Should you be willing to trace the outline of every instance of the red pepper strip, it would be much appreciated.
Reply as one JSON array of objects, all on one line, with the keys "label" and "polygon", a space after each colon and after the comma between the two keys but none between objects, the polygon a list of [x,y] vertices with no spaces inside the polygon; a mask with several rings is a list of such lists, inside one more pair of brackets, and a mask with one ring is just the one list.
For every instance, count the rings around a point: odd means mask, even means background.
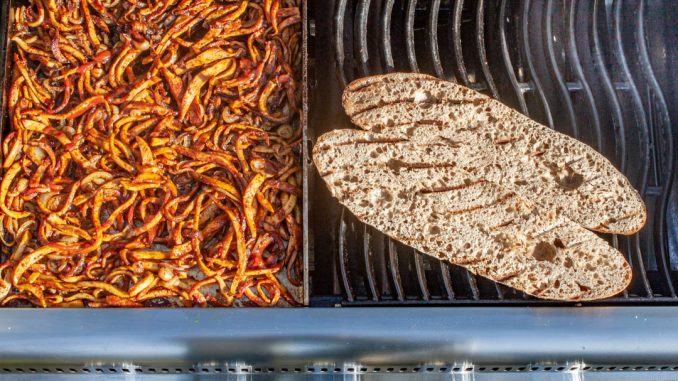
[{"label": "red pepper strip", "polygon": [[234,60],[231,58],[227,58],[216,62],[211,66],[205,69],[199,73],[190,81],[182,98],[179,110],[179,115],[180,119],[185,119],[187,112],[203,86],[209,79],[225,71],[234,66]]},{"label": "red pepper strip", "polygon": [[282,31],[286,28],[299,23],[303,20],[302,19],[300,15],[297,15],[286,18],[282,23],[281,22],[278,26],[278,31]]},{"label": "red pepper strip", "polygon": [[14,179],[19,173],[22,169],[20,163],[16,162],[5,172],[0,185],[0,209],[9,217],[17,220],[23,218],[30,216],[32,214],[29,212],[19,212],[11,210],[8,207],[6,199],[7,199],[7,194],[12,183]]},{"label": "red pepper strip", "polygon": [[[258,283],[256,285],[257,292],[257,296],[265,303],[264,306],[272,306],[276,305],[280,298],[281,294],[280,290],[276,284],[267,279],[256,282]],[[247,290],[246,295],[247,297]]]},{"label": "red pepper strip", "polygon": [[27,43],[18,36],[13,36],[15,37],[12,37],[11,41],[16,43],[18,45],[19,49],[29,54],[31,54],[39,56],[43,56],[49,58],[50,58],[50,54],[42,50],[36,49],[27,44]]},{"label": "red pepper strip", "polygon": [[8,151],[6,147],[3,151],[5,155],[5,160],[3,164],[3,168],[6,169],[12,165],[17,159],[22,150],[23,145],[21,139],[17,137],[15,132],[8,135],[5,143],[9,142],[11,145]]},{"label": "red pepper strip", "polygon": [[215,63],[215,62],[223,60],[234,57],[234,53],[218,47],[212,47],[214,48],[209,48],[203,51],[195,57],[187,61],[184,66],[186,70],[191,70]]},{"label": "red pepper strip", "polygon": [[232,200],[236,202],[240,202],[239,194],[237,189],[233,185],[211,177],[203,175],[194,171],[190,172],[193,177],[201,182],[209,185],[213,187],[217,191],[224,194]]},{"label": "red pepper strip", "polygon": [[81,281],[76,283],[79,289],[86,288],[91,288],[100,289],[109,293],[110,294],[117,296],[121,298],[129,298],[129,294],[127,292],[123,291],[108,283],[99,281]]},{"label": "red pepper strip", "polygon": [[143,307],[143,304],[127,299],[122,298],[115,295],[107,295],[105,299],[106,301],[106,305],[113,307],[138,308]]},{"label": "red pepper strip", "polygon": [[265,210],[270,213],[275,213],[275,210],[272,205],[266,198],[265,194],[261,192],[258,192],[256,196],[258,202],[264,209]]},{"label": "red pepper strip", "polygon": [[290,237],[286,251],[287,263],[287,270],[288,280],[293,284],[297,286],[302,284],[303,280],[298,264],[296,260],[302,244],[301,228],[296,222],[292,214],[286,215],[286,220],[290,233]]},{"label": "red pepper strip", "polygon": [[239,214],[237,210],[227,207],[210,195],[210,197],[214,203],[222,209],[228,215],[235,233],[236,241],[236,248],[238,259],[238,265],[235,276],[231,285],[230,291],[230,295],[235,295],[237,290],[238,285],[244,278],[245,273],[247,269],[247,265],[249,253],[246,249],[245,242],[245,227],[241,222]]},{"label": "red pepper strip", "polygon": [[173,145],[172,148],[178,153],[185,156],[189,157],[193,159],[216,164],[222,167],[228,169],[232,173],[238,173],[238,171],[233,164],[234,158],[226,153],[218,152],[212,152],[208,153],[192,150],[188,148],[178,145]]},{"label": "red pepper strip", "polygon": [[16,286],[17,290],[21,292],[26,291],[30,293],[35,296],[38,300],[38,305],[41,307],[46,308],[47,304],[42,288],[38,286],[31,284],[21,284]]},{"label": "red pepper strip", "polygon": [[287,289],[276,277],[271,274],[267,274],[266,277],[272,282],[277,285],[277,286],[281,293],[281,296],[292,306],[296,306],[300,305],[300,302],[296,301],[292,296]]},{"label": "red pepper strip", "polygon": [[115,23],[117,22],[116,18],[111,15],[103,4],[101,4],[100,0],[90,0],[90,5],[103,17],[107,19],[107,21]]},{"label": "red pepper strip", "polygon": [[280,6],[280,1],[278,0],[274,0],[272,5],[270,9],[270,21],[276,34],[278,34],[280,30],[280,29],[278,25],[278,13]]},{"label": "red pepper strip", "polygon": [[52,114],[61,112],[67,105],[70,100],[71,96],[73,93],[73,87],[70,78],[66,77],[64,80],[64,89],[61,103],[53,109],[47,111]]},{"label": "red pepper strip", "polygon": [[268,246],[275,242],[273,238],[269,233],[265,233],[259,237],[256,242],[253,249],[251,250],[249,268],[260,268],[263,264],[263,256],[264,252]]},{"label": "red pepper strip", "polygon": [[11,265],[10,260],[0,264],[0,302],[4,300],[10,292],[12,285],[9,278],[11,273],[8,272],[3,275],[2,272],[6,269]]},{"label": "red pepper strip", "polygon": [[95,27],[93,23],[88,4],[88,0],[81,0],[81,5],[85,21],[88,34],[89,37],[95,47],[98,47],[101,43],[97,36]]},{"label": "red pepper strip", "polygon": [[144,139],[143,139],[138,136],[135,137],[137,144],[137,148],[139,149],[141,162],[142,167],[155,167],[156,165],[154,157],[152,151]]},{"label": "red pepper strip", "polygon": [[49,119],[64,120],[71,120],[80,116],[92,108],[96,106],[106,102],[105,97],[98,95],[87,99],[74,108],[68,112],[64,114],[60,114],[54,115],[46,114],[45,117]]},{"label": "red pepper strip", "polygon": [[286,123],[290,120],[290,115],[282,115],[281,113],[273,114],[269,111],[267,103],[274,90],[276,89],[277,85],[274,81],[269,82],[261,93],[258,104],[258,107],[262,115],[266,118],[274,122],[279,123]]},{"label": "red pepper strip", "polygon": [[256,239],[257,235],[257,229],[256,224],[254,218],[256,211],[254,204],[254,200],[257,193],[262,185],[266,180],[266,176],[261,174],[257,174],[250,182],[243,195],[243,207],[246,218],[247,223],[252,239]]},{"label": "red pepper strip", "polygon": [[38,99],[41,103],[46,104],[50,98],[50,94],[45,90],[38,84],[31,78],[35,77],[30,75],[29,73],[26,61],[20,58],[18,54],[14,54],[14,62],[16,67],[25,80],[26,83],[32,92]]},{"label": "red pepper strip", "polygon": [[[31,27],[38,27],[43,24],[44,21],[45,11],[41,3],[39,2],[38,2],[32,5],[36,7],[37,11],[37,13],[38,14],[34,15],[34,21],[27,21],[27,25]],[[26,10],[30,10],[30,8],[26,8]]]},{"label": "red pepper strip", "polygon": [[60,38],[58,29],[51,29],[50,33],[52,40],[51,47],[51,51],[53,55],[60,63],[65,64],[69,63],[68,59],[63,56],[59,47],[59,38]]},{"label": "red pepper strip", "polygon": [[129,288],[129,293],[131,297],[135,297],[144,291],[144,290],[152,288],[154,283],[157,282],[157,278],[151,272],[147,272],[145,276],[135,284]]},{"label": "red pepper strip", "polygon": [[289,183],[273,179],[268,179],[263,187],[261,192],[271,189],[277,189],[287,193],[297,195],[301,195],[301,189]]},{"label": "red pepper strip", "polygon": [[32,252],[20,260],[14,268],[12,275],[12,284],[17,285],[19,284],[22,276],[26,271],[30,267],[35,263],[39,261],[47,255],[52,253],[56,251],[56,249],[52,247],[48,246],[44,246]]}]

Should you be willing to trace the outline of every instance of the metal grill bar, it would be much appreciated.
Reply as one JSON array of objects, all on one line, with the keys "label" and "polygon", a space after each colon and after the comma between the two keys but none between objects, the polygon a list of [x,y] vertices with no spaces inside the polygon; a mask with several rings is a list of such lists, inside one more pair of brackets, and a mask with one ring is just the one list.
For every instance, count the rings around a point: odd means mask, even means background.
[{"label": "metal grill bar", "polygon": [[380,39],[381,43],[381,48],[383,55],[385,66],[385,72],[391,72],[395,69],[391,46],[391,21],[393,10],[395,0],[385,0],[382,12],[381,22],[382,34]]},{"label": "metal grill bar", "polygon": [[335,13],[334,24],[335,34],[333,42],[335,47],[335,58],[337,61],[337,66],[339,70],[339,75],[341,83],[344,87],[348,83],[348,79],[346,77],[347,52],[344,45],[344,39],[345,35],[344,31],[345,19],[347,11],[347,4],[349,0],[338,0]]},{"label": "metal grill bar", "polygon": [[465,269],[462,269],[462,271],[466,276],[468,283],[469,286],[471,290],[473,300],[479,300],[480,298],[480,293],[475,276]]},{"label": "metal grill bar", "polygon": [[501,0],[499,18],[499,30],[502,56],[508,79],[518,101],[520,111],[529,117],[530,115],[526,102],[524,92],[517,80],[510,55],[507,38],[506,25],[508,21],[507,16],[508,0]]},{"label": "metal grill bar", "polygon": [[415,259],[415,269],[418,283],[421,293],[421,297],[424,301],[428,301],[430,298],[430,294],[427,283],[426,276],[424,269],[424,255],[414,250],[411,251]]},{"label": "metal grill bar", "polygon": [[521,32],[523,52],[525,56],[527,65],[539,99],[543,107],[546,119],[546,124],[552,128],[554,128],[554,123],[550,108],[543,91],[542,86],[536,72],[533,55],[530,47],[536,45],[531,43],[530,38],[531,34],[531,30],[529,26],[530,6],[531,0],[523,0],[522,7],[522,15],[521,19],[522,27]]},{"label": "metal grill bar", "polygon": [[476,41],[481,68],[485,78],[486,83],[490,90],[491,95],[498,100],[502,100],[496,86],[489,67],[485,43],[486,40],[485,35],[485,21],[484,17],[485,13],[485,0],[478,0],[476,11]]},{"label": "metal grill bar", "polygon": [[350,302],[354,301],[353,291],[350,282],[347,261],[351,254],[347,246],[347,223],[345,218],[346,210],[342,208],[342,212],[339,227],[338,242],[339,250],[338,254],[339,258],[339,266],[346,299]]},{"label": "metal grill bar", "polygon": [[461,83],[467,86],[471,85],[464,60],[462,50],[462,43],[461,30],[462,16],[464,0],[458,0],[454,3],[452,21],[452,29],[453,49],[456,67],[458,73],[458,77],[461,79]]},{"label": "metal grill bar", "polygon": [[579,55],[577,45],[577,35],[575,25],[577,10],[580,3],[578,0],[572,0],[569,4],[568,23],[568,31],[569,43],[568,56],[571,67],[578,81],[581,85],[588,109],[595,134],[595,147],[598,151],[602,151],[603,147],[603,135],[601,127],[599,114],[598,114],[595,100],[592,93],[591,88],[584,74]]},{"label": "metal grill bar", "polygon": [[431,59],[436,76],[440,78],[445,78],[445,74],[442,65],[440,57],[438,41],[438,22],[441,0],[431,0],[429,8],[428,27],[427,25],[428,37],[428,44],[430,51]]},{"label": "metal grill bar", "polygon": [[561,37],[554,33],[553,24],[553,19],[554,1],[549,1],[544,3],[546,10],[544,19],[545,25],[545,32],[543,35],[543,40],[546,46],[547,56],[547,61],[550,67],[556,87],[560,92],[558,99],[562,100],[564,107],[571,134],[575,138],[579,139],[580,135],[577,120],[567,84],[560,69],[557,61],[554,43],[556,36]]},{"label": "metal grill bar", "polygon": [[405,27],[405,41],[409,66],[411,71],[415,72],[419,72],[419,66],[418,66],[415,48],[415,37],[414,28],[417,0],[407,0],[406,20]]},{"label": "metal grill bar", "polygon": [[370,231],[370,227],[366,225],[363,225],[363,250],[366,276],[368,284],[369,290],[372,296],[372,299],[375,301],[379,300],[379,294],[377,291],[375,284],[375,277],[372,258],[372,251],[373,247],[372,240],[372,235]]},{"label": "metal grill bar", "polygon": [[357,37],[358,45],[359,71],[361,76],[370,76],[369,62],[369,51],[367,39],[368,27],[368,18],[371,0],[359,0],[358,6],[356,11],[355,34]]},{"label": "metal grill bar", "polygon": [[404,301],[404,294],[402,285],[401,278],[399,271],[397,249],[395,242],[389,239],[388,244],[388,251],[390,263],[389,263],[393,280],[394,286],[396,293],[396,297],[398,301]]},{"label": "metal grill bar", "polygon": [[603,89],[607,96],[607,103],[611,109],[613,120],[615,136],[615,144],[616,148],[615,153],[616,161],[622,172],[626,172],[626,145],[625,122],[622,112],[619,99],[616,93],[615,87],[610,78],[607,67],[603,58],[603,50],[599,31],[601,27],[597,24],[600,17],[599,11],[602,5],[598,4],[600,0],[594,0],[592,6],[592,14],[593,64],[598,70]]},{"label": "metal grill bar", "polygon": [[447,264],[441,261],[439,265],[440,272],[442,276],[443,284],[444,285],[448,300],[455,300],[455,293],[453,287],[452,280],[450,276],[449,267]]}]

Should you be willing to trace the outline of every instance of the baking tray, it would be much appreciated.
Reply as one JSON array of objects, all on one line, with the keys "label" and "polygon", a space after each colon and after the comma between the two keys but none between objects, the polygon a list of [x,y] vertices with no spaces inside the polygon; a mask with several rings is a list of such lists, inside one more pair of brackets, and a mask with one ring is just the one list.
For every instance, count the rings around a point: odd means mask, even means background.
[{"label": "baking tray", "polygon": [[[308,201],[309,155],[309,150],[307,130],[308,122],[307,59],[308,55],[307,50],[308,41],[307,30],[307,0],[300,0],[302,18],[302,108],[299,115],[299,126],[302,130],[302,140],[300,158],[302,169],[303,186],[302,191],[302,214],[303,244],[302,248],[303,282],[301,286],[294,286],[287,280],[286,271],[281,271],[278,279],[290,292],[295,299],[305,306],[308,305],[309,295],[309,277],[308,273],[309,257]],[[0,94],[0,141],[4,140],[5,133],[11,128],[10,116],[7,110],[7,98],[12,81],[12,68],[11,59],[13,48],[10,40],[13,19],[11,15],[16,6],[30,4],[30,0],[5,0],[0,6],[0,39],[3,43],[0,52],[0,61],[3,65],[0,86],[2,90]],[[290,307],[286,301],[281,300],[276,307]],[[0,150],[0,162],[3,154]],[[237,300],[233,305],[238,306]]]}]

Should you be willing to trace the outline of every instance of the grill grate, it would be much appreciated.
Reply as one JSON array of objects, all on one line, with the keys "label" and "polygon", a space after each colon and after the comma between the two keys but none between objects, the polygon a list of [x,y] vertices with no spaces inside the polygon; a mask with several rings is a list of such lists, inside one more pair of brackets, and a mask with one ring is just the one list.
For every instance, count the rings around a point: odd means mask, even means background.
[{"label": "grill grate", "polygon": [[[591,0],[521,1],[497,0],[330,0],[310,4],[313,23],[311,46],[311,136],[336,128],[351,127],[340,106],[341,89],[354,78],[393,71],[419,71],[461,83],[496,98],[544,124],[582,140],[607,156],[626,174],[645,199],[649,215],[646,228],[634,237],[605,236],[626,255],[634,270],[632,285],[621,295],[602,303],[678,302],[675,289],[678,264],[678,183],[673,180],[678,168],[674,147],[678,133],[678,84],[670,63],[678,59],[678,49],[670,44],[678,38],[673,22],[678,14],[678,4],[655,0],[615,1]],[[389,239],[379,232],[358,222],[352,215],[332,202],[321,180],[316,178],[312,184],[313,193],[311,222],[316,237],[312,273],[312,303],[352,305],[429,304],[540,304],[545,303],[472,274],[460,267],[448,265]]]}]

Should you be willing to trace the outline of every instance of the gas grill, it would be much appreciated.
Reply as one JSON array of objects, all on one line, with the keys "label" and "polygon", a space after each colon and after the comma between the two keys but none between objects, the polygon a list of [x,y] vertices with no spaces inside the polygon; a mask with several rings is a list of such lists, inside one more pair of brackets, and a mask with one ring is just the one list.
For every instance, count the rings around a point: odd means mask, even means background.
[{"label": "gas grill", "polygon": [[[305,122],[308,126],[305,153],[305,247],[307,308],[286,309],[0,310],[0,379],[72,378],[169,379],[350,379],[491,380],[670,379],[678,375],[678,183],[673,175],[678,173],[678,77],[673,63],[678,62],[678,2],[662,0],[310,0],[304,10],[307,48]],[[598,302],[572,303],[539,300],[413,250],[360,223],[332,198],[307,156],[317,136],[333,129],[352,127],[339,102],[344,86],[355,78],[395,71],[418,71],[463,84],[491,96],[544,124],[586,142],[611,160],[641,193],[648,209],[647,226],[636,236],[603,236],[626,256],[633,269],[633,282],[623,294]]]}]

